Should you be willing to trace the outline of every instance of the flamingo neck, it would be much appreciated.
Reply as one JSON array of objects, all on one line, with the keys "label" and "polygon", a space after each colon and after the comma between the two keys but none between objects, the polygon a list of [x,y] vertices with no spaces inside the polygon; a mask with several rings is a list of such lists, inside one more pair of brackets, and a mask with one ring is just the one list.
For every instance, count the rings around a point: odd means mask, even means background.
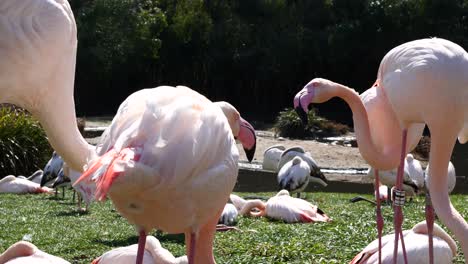
[{"label": "flamingo neck", "polygon": [[37,112],[32,114],[38,118],[45,131],[49,141],[52,146],[68,165],[71,168],[79,172],[83,172],[83,167],[96,156],[94,146],[88,144],[79,131],[77,125],[73,98],[73,94],[55,101],[53,104],[47,103],[42,104]]},{"label": "flamingo neck", "polygon": [[[337,96],[343,99],[348,104],[352,111],[353,115],[353,120],[356,138],[360,152],[363,157],[372,167],[384,170],[389,170],[398,166],[399,162],[399,153],[400,147],[390,148],[390,151],[380,151],[375,145],[372,140],[368,115],[365,107],[357,92],[341,84],[336,84]],[[396,144],[400,144],[400,142],[396,142]]]}]

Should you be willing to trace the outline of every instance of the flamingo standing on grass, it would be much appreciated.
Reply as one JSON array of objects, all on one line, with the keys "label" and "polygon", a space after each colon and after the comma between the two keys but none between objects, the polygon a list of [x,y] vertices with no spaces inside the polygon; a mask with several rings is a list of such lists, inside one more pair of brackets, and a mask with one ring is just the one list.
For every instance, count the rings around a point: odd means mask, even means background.
[{"label": "flamingo standing on grass", "polygon": [[[431,198],[435,211],[444,224],[452,231],[460,242],[467,262],[468,262],[468,225],[465,220],[451,204],[447,191],[447,167],[457,136],[460,143],[465,143],[468,139],[468,66],[468,54],[461,46],[444,39],[433,38],[413,41],[400,45],[388,52],[381,62],[375,84],[360,97],[355,91],[345,86],[325,79],[317,78],[309,82],[294,98],[294,106],[303,120],[307,120],[308,104],[313,103],[323,103],[336,96],[346,101],[353,113],[354,126],[360,152],[366,161],[374,168],[386,170],[399,166],[396,189],[397,196],[404,196],[401,191],[404,159],[409,150],[420,138],[423,127],[426,123],[431,133],[430,166],[430,175],[429,182]],[[401,225],[403,217],[401,209],[403,197],[399,197],[394,206],[395,241],[402,233]],[[433,216],[429,210],[426,216],[428,224],[430,246],[434,214]],[[431,245],[429,249],[430,263],[433,263],[433,253]],[[382,223],[378,221],[379,235],[380,239]],[[395,242],[394,256],[397,252],[399,243]]]},{"label": "flamingo standing on grass", "polygon": [[238,162],[239,154],[235,141],[235,137],[242,143],[249,161],[253,158],[256,140],[253,127],[241,117],[234,107],[224,102],[213,103],[198,93],[186,87],[181,86],[177,87],[162,86],[154,89],[146,89],[133,93],[121,104],[117,113],[98,146],[100,158],[85,171],[75,184],[85,180],[95,180],[97,185],[96,196],[99,201],[109,196],[118,211],[131,223],[136,225],[140,231],[139,246],[137,263],[142,263],[142,259],[146,233],[154,228],[170,233],[184,233],[189,263],[215,263],[212,248],[216,225],[226,202],[235,184],[238,172]]}]

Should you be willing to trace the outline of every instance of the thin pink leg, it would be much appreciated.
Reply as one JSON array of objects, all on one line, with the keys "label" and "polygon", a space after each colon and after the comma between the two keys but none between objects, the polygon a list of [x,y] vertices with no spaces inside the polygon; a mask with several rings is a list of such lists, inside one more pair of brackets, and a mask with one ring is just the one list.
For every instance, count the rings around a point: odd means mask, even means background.
[{"label": "thin pink leg", "polygon": [[[402,225],[403,219],[402,206],[404,205],[405,197],[403,189],[402,191],[403,176],[404,162],[406,154],[407,131],[408,130],[404,129],[402,135],[402,147],[400,159],[400,163],[398,168],[396,185],[394,189],[394,196],[393,194],[394,199],[393,203],[394,213],[394,220],[395,238],[393,259],[393,263],[396,264],[397,262],[399,239],[399,237],[402,233]],[[404,248],[402,248],[405,261],[405,264],[407,264],[407,260],[406,253]],[[403,244],[403,236],[401,236],[402,242]]]},{"label": "thin pink leg", "polygon": [[137,253],[136,264],[141,264],[143,263],[143,259],[145,247],[146,239],[146,233],[142,228],[139,232],[138,250]]},{"label": "thin pink leg", "polygon": [[433,242],[433,237],[434,215],[434,208],[433,208],[429,192],[429,190],[426,190],[426,203],[425,210],[426,218],[426,222],[428,230],[429,246],[429,263],[432,264],[434,263]]},{"label": "thin pink leg", "polygon": [[195,255],[196,239],[196,233],[193,233],[193,231],[190,235],[189,253],[188,258],[188,263],[190,264],[194,264]]},{"label": "thin pink leg", "polygon": [[379,259],[378,263],[381,264],[381,257],[382,241],[381,236],[382,238],[382,232],[384,224],[383,218],[381,212],[381,205],[379,187],[380,181],[379,177],[379,173],[377,169],[375,169],[374,173],[375,181],[374,186],[375,190],[376,202],[376,217],[378,236],[378,259]]},{"label": "thin pink leg", "polygon": [[405,244],[403,236],[403,233],[401,229],[400,231],[400,236],[402,247],[403,255],[405,263],[408,263],[408,261],[407,257]]}]

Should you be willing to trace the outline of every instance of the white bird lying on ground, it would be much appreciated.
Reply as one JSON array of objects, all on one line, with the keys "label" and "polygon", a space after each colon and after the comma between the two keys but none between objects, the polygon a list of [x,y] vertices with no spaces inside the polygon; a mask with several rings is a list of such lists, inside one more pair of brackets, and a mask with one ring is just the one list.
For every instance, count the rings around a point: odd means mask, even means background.
[{"label": "white bird lying on ground", "polygon": [[12,193],[16,194],[39,193],[52,193],[53,189],[46,187],[42,187],[38,184],[33,182],[26,179],[18,178],[12,175],[9,175],[0,180],[0,193]]},{"label": "white bird lying on ground", "polygon": [[7,249],[4,253],[0,255],[0,264],[30,264],[32,263],[37,264],[70,264],[70,262],[64,260],[64,259],[51,255],[40,250],[33,244],[25,241],[21,241],[14,244]]},{"label": "white bird lying on ground", "polygon": [[26,179],[35,183],[41,184],[40,183],[43,175],[43,171],[39,169],[40,170],[35,171],[32,175],[28,177],[20,175],[16,177],[19,178]]},{"label": "white bird lying on ground", "polygon": [[231,203],[227,203],[225,206],[218,222],[218,224],[222,224],[228,226],[233,226],[237,222],[238,212],[237,208],[232,204]]},{"label": "white bird lying on ground", "polygon": [[328,222],[332,220],[321,210],[316,206],[303,199],[295,198],[290,196],[288,190],[281,190],[276,196],[272,197],[265,203],[260,200],[250,200],[246,201],[238,196],[231,194],[231,200],[237,208],[242,207],[238,214],[252,216],[256,217],[265,216],[272,219],[285,221],[287,223],[294,223],[301,222],[305,223],[312,222]]},{"label": "white bird lying on ground", "polygon": [[286,150],[281,154],[279,163],[278,164],[278,180],[279,188],[287,190],[292,193],[297,193],[297,197],[300,197],[300,192],[306,188],[309,182],[317,183],[323,186],[327,186],[327,181],[314,159],[311,157],[310,153],[306,152],[302,147],[293,147]]},{"label": "white bird lying on ground", "polygon": [[282,154],[286,148],[282,145],[275,145],[270,147],[265,150],[263,156],[262,169],[265,170],[274,171],[278,171],[278,164],[280,160]]},{"label": "white bird lying on ground", "polygon": [[[427,233],[427,228],[426,221],[422,221],[414,226],[411,230],[406,230],[402,232],[405,239],[405,243],[408,263],[415,264],[424,264],[429,263],[429,258],[428,249],[429,245]],[[434,257],[434,263],[441,264],[445,264],[452,263],[452,259],[456,256],[457,246],[455,242],[441,227],[434,223],[433,239]],[[358,254],[354,258],[349,264],[374,264],[378,263],[378,241],[377,239],[373,241]],[[382,264],[388,264],[393,263],[394,237],[394,234],[390,234],[382,237]],[[401,246],[398,248],[397,263],[404,263]]]},{"label": "white bird lying on ground", "polygon": [[[162,247],[158,239],[153,236],[148,235],[146,238],[145,248],[143,258],[143,264],[183,264],[188,263],[187,256],[183,256],[175,258],[169,251]],[[130,246],[117,248],[109,251],[104,254],[93,261],[92,264],[122,264],[135,263],[137,253],[138,243]]]}]

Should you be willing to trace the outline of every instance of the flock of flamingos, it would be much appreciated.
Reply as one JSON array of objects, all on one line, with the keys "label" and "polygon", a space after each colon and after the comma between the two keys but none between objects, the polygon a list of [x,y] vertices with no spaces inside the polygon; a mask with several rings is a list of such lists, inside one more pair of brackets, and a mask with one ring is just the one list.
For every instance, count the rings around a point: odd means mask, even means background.
[{"label": "flock of flamingos", "polygon": [[[236,140],[241,142],[249,160],[254,156],[256,138],[253,127],[243,119],[233,106],[224,102],[213,102],[190,88],[162,86],[133,93],[120,106],[116,115],[97,147],[88,144],[77,129],[73,93],[77,43],[76,22],[67,0],[5,0],[0,2],[0,101],[17,105],[26,109],[37,118],[45,130],[51,144],[77,178],[75,184],[95,184],[97,200],[111,199],[119,213],[139,230],[139,243],[121,250],[121,261],[106,253],[93,263],[156,263],[215,263],[213,252],[213,240],[219,218],[236,182],[239,156]],[[389,170],[399,167],[394,192],[394,235],[382,237],[382,218],[377,198],[377,215],[378,239],[356,256],[350,263],[450,263],[456,252],[456,245],[453,239],[434,223],[434,212],[460,243],[464,256],[468,261],[468,225],[465,220],[451,204],[447,189],[447,169],[455,141],[465,143],[468,139],[468,54],[461,46],[439,37],[412,41],[396,47],[387,53],[380,64],[375,84],[361,95],[349,87],[321,78],[312,79],[293,99],[294,107],[305,123],[309,104],[326,102],[334,97],[341,97],[352,109],[355,132],[360,152],[375,172],[375,180],[379,183],[379,170]],[[404,196],[402,181],[405,157],[420,139],[425,124],[431,132],[430,167],[427,182],[430,197],[427,202],[426,220],[418,224],[411,230],[402,231]],[[17,242],[0,256],[0,263],[69,263],[64,260],[41,251],[28,242]],[[154,228],[170,233],[184,233],[187,257],[175,258],[153,237],[145,235]],[[245,201],[259,210],[245,209],[248,214],[268,214],[275,206],[274,200],[263,204],[253,201]],[[316,214],[300,214],[303,220],[313,221],[329,219],[317,207],[307,209]],[[271,199],[295,199],[293,203],[303,203],[283,191]],[[428,244],[423,251],[417,246]],[[309,207],[304,203],[296,206]]]}]

